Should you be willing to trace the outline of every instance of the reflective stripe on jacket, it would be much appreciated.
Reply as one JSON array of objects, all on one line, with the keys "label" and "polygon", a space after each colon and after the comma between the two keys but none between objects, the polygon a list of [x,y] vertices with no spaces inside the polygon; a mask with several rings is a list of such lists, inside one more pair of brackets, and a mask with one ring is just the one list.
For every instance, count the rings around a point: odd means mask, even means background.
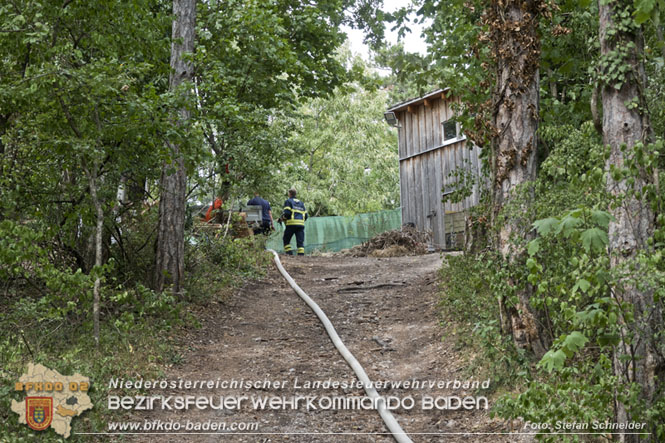
[{"label": "reflective stripe on jacket", "polygon": [[299,200],[294,198],[290,198],[285,201],[284,206],[282,217],[284,219],[287,226],[294,225],[304,226],[305,221],[308,217],[304,204]]}]

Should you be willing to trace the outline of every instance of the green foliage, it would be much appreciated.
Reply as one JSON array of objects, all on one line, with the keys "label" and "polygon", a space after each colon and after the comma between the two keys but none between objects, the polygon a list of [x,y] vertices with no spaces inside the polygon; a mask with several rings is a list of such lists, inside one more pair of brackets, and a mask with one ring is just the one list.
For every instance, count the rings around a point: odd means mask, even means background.
[{"label": "green foliage", "polygon": [[259,278],[264,275],[266,267],[270,262],[272,256],[264,249],[263,240],[259,237],[250,237],[233,239],[229,236],[224,237],[223,232],[202,230],[193,234],[191,241],[186,252],[186,288],[192,300],[200,300],[223,299],[229,295],[231,290],[249,279]]},{"label": "green foliage", "polygon": [[[449,1],[443,6],[432,0],[422,0],[417,2],[419,16],[431,20],[431,24],[423,31],[428,45],[428,54],[422,62],[408,65],[403,71],[420,72],[423,78],[418,84],[433,84],[439,87],[451,88],[452,93],[461,99],[462,107],[456,111],[468,138],[480,147],[489,146],[490,132],[489,125],[490,119],[489,106],[494,76],[494,63],[491,57],[492,46],[488,43],[486,35],[488,28],[483,22],[483,16],[489,3],[483,0],[466,1],[462,0]],[[482,154],[486,155],[487,151],[483,149]]]},{"label": "green foliage", "polygon": [[[98,388],[92,392],[93,403],[103,405],[105,389],[101,389],[111,374],[122,376],[139,373],[147,377],[180,360],[170,338],[183,322],[196,323],[187,312],[193,303],[206,302],[245,279],[258,277],[266,260],[258,246],[239,241],[213,239],[200,251],[188,250],[188,293],[181,297],[148,289],[154,252],[161,164],[171,162],[168,142],[178,142],[192,180],[188,190],[195,199],[197,189],[208,195],[211,187],[199,171],[211,168],[217,175],[227,163],[231,163],[230,181],[248,188],[266,178],[285,146],[286,133],[270,123],[302,98],[325,95],[346,79],[346,68],[333,54],[344,38],[337,25],[343,20],[346,3],[321,1],[315,6],[290,1],[210,2],[200,4],[197,27],[196,76],[197,95],[168,91],[171,17],[171,2],[140,0],[97,2],[14,1],[0,5],[0,194],[0,359],[2,386],[10,386],[20,375],[28,361],[41,362],[65,373],[80,372],[91,377]],[[93,233],[96,219],[90,186],[93,176],[103,211],[103,267],[94,267]],[[100,348],[95,350],[91,337],[92,285],[97,277],[102,278]],[[98,407],[76,423],[78,430],[100,431],[105,426],[104,408]],[[0,428],[0,440],[15,441],[30,433],[23,426],[7,425]],[[193,116],[191,125],[174,125],[173,109],[189,108]],[[2,390],[2,422],[10,424],[9,397]]]},{"label": "green foliage", "polygon": [[429,63],[426,57],[416,53],[408,52],[402,43],[391,46],[383,47],[377,50],[373,61],[380,67],[390,70],[390,74],[382,80],[388,92],[388,101],[391,105],[421,96],[425,93],[441,88],[441,84],[438,80],[426,75],[428,63]]},{"label": "green foliage", "polygon": [[[657,248],[650,253],[645,250],[629,264],[617,269],[610,265],[608,230],[612,217],[608,211],[612,204],[620,204],[625,195],[610,197],[605,192],[607,150],[601,145],[590,122],[577,127],[548,125],[540,129],[541,137],[551,152],[541,165],[539,177],[531,188],[534,201],[521,223],[531,224],[533,237],[521,246],[526,253],[523,266],[519,261],[508,263],[490,254],[449,258],[444,268],[445,280],[442,310],[458,319],[463,327],[476,324],[470,331],[494,330],[499,344],[504,338],[497,327],[498,317],[497,297],[503,296],[508,304],[516,303],[515,291],[527,283],[532,287],[530,304],[538,313],[542,329],[551,346],[537,364],[517,370],[514,361],[501,365],[495,362],[501,360],[491,348],[484,349],[478,360],[504,381],[507,367],[522,375],[523,385],[513,387],[518,393],[502,395],[493,412],[505,418],[521,417],[525,421],[554,424],[558,421],[588,423],[614,421],[614,391],[638,421],[649,421],[655,433],[661,432],[662,399],[647,407],[640,402],[639,387],[615,376],[612,367],[613,354],[621,338],[630,342],[633,333],[622,325],[634,323],[634,308],[616,297],[621,288],[634,286],[654,293],[658,304],[663,298],[661,287],[665,286],[660,238],[665,218],[660,217],[651,244]],[[612,168],[609,173],[627,180],[656,174],[662,145],[658,142],[648,145],[636,144],[622,168]],[[626,189],[626,194],[649,200],[656,215],[662,212],[663,188],[648,185],[637,194],[633,186]],[[561,441],[562,435],[548,437],[550,430],[542,430],[543,441]],[[505,211],[521,207],[522,194]],[[628,355],[619,358],[634,358]]]},{"label": "green foliage", "polygon": [[479,185],[480,188],[485,188],[482,185],[482,178],[477,176],[473,171],[470,162],[462,162],[462,166],[452,170],[447,177],[451,188],[450,193],[447,193],[448,189],[442,189],[444,202],[459,203],[472,195],[474,186]]},{"label": "green foliage", "polygon": [[[613,12],[612,28],[605,30],[610,50],[600,56],[598,2],[565,0],[551,3],[540,24],[540,86],[539,169],[536,181],[518,189],[500,214],[482,213],[476,218],[493,220],[495,234],[508,213],[517,219],[513,233],[531,232],[511,237],[513,260],[508,264],[486,254],[451,260],[444,266],[446,282],[442,309],[451,315],[460,311],[463,326],[478,321],[478,330],[496,328],[498,308],[492,309],[493,299],[502,298],[509,307],[517,305],[516,290],[530,293],[530,304],[538,313],[537,322],[551,348],[527,373],[528,384],[520,395],[502,397],[495,411],[501,415],[536,423],[614,421],[613,402],[622,401],[637,421],[648,421],[655,435],[664,436],[662,379],[657,381],[660,390],[653,405],[640,404],[640,388],[628,380],[614,376],[612,356],[627,362],[638,357],[623,354],[615,347],[621,342],[635,348],[641,326],[634,320],[662,322],[662,318],[652,319],[662,311],[664,267],[661,250],[665,242],[664,191],[662,185],[663,145],[659,140],[624,148],[624,164],[605,169],[610,157],[590,119],[601,111],[594,102],[603,88],[620,88],[627,82],[637,83],[645,102],[634,100],[625,103],[631,111],[653,117],[644,133],[662,134],[664,126],[663,61],[665,55],[660,18],[663,2],[650,0],[623,0],[610,2]],[[427,33],[432,55],[424,61],[413,59],[404,71],[422,71],[420,84],[434,78],[436,83],[451,87],[465,104],[461,117],[474,142],[486,147],[493,134],[485,125],[491,118],[494,68],[485,36],[496,24],[482,20],[491,3],[483,0],[447,2],[444,7],[434,1],[424,0],[417,2],[418,17],[432,19]],[[649,202],[656,219],[655,230],[635,258],[623,258],[620,266],[610,263],[610,241],[611,212],[626,202],[626,197]],[[622,292],[633,288],[654,296],[655,307],[634,307],[620,301]],[[609,177],[626,185],[612,195],[605,191]],[[647,82],[636,67],[637,59],[645,62]],[[459,178],[460,191],[449,198],[464,196],[464,178]],[[488,266],[469,266],[474,260],[488,260]],[[646,340],[661,343],[662,331]],[[644,52],[640,47],[639,35],[645,36]],[[479,281],[491,289],[477,290]],[[560,435],[544,440],[562,441]],[[660,345],[657,354],[664,355]]]},{"label": "green foliage", "polygon": [[660,25],[661,16],[661,12],[665,10],[665,1],[661,0],[633,0],[634,11],[633,16],[636,25],[641,25],[651,19],[656,26]]},{"label": "green foliage", "polygon": [[202,132],[203,140],[211,152],[202,158],[198,166],[211,172],[200,178],[200,196],[209,196],[211,188],[229,196],[244,195],[258,189],[271,189],[281,175],[278,167],[289,154],[287,141],[293,128],[284,121],[304,100],[328,96],[349,78],[343,59],[335,55],[345,38],[338,26],[344,18],[344,8],[350,5],[334,1],[317,2],[316,6],[288,0],[270,1],[255,1],[207,2],[198,6],[198,44],[195,58],[198,107],[195,118]]},{"label": "green foliage", "polygon": [[[549,203],[565,189],[564,203],[574,200],[584,205],[552,217],[552,209],[540,213],[548,216],[535,220],[532,228],[539,235],[528,244],[527,279],[535,288],[530,304],[541,313],[545,332],[550,338],[551,346],[532,373],[534,381],[520,396],[503,398],[497,412],[505,416],[521,416],[532,421],[554,423],[558,420],[588,423],[613,419],[614,413],[605,387],[613,385],[621,402],[626,405],[635,421],[649,421],[654,433],[662,432],[656,417],[662,412],[662,396],[646,408],[640,399],[639,386],[615,376],[611,362],[621,340],[632,342],[635,332],[636,315],[634,307],[618,298],[624,287],[637,287],[642,291],[658,293],[665,276],[661,253],[642,251],[635,259],[620,267],[611,265],[607,248],[609,244],[608,230],[612,217],[605,209],[621,203],[629,195],[651,202],[654,212],[659,213],[665,195],[658,187],[647,185],[638,192],[629,185],[625,193],[611,197],[602,192],[605,177],[600,166],[593,166],[593,161],[602,164],[606,157],[603,149],[592,148],[580,157],[579,145],[571,145],[564,139],[544,164],[537,188],[536,212],[540,210],[543,201]],[[661,143],[647,145],[637,144],[622,168],[611,168],[609,173],[620,179],[630,180],[656,173],[657,156]],[[543,403],[544,399],[554,396],[562,401]],[[655,244],[660,228],[659,224],[651,241]],[[578,137],[573,130],[566,139],[573,140]],[[619,359],[634,359],[634,355],[619,355]],[[579,189],[589,189],[588,195],[578,193]],[[661,304],[660,295],[655,295],[656,304]],[[567,173],[566,165],[572,168],[573,175]],[[647,318],[652,314],[641,312]]]},{"label": "green foliage", "polygon": [[156,204],[137,212],[132,205],[120,208],[116,219],[108,220],[106,225],[111,234],[110,243],[107,247],[109,254],[109,262],[113,263],[113,273],[109,281],[110,286],[121,286],[121,282],[131,282],[149,287],[152,280],[152,268],[154,260],[154,244],[156,240],[156,230],[158,211],[158,206]]},{"label": "green foliage", "polygon": [[[32,441],[34,434],[27,427],[18,424],[10,407],[12,398],[19,398],[12,388],[14,383],[24,371],[28,362],[40,363],[68,375],[78,372],[90,377],[92,384],[91,399],[95,405],[105,404],[107,391],[104,387],[111,376],[124,377],[129,373],[140,373],[146,377],[157,373],[158,365],[166,364],[166,355],[170,345],[166,335],[186,317],[181,311],[181,306],[170,293],[159,294],[140,285],[132,289],[122,286],[112,290],[107,286],[102,296],[102,318],[100,347],[96,349],[92,337],[92,323],[90,318],[92,281],[99,272],[109,278],[113,271],[110,266],[94,270],[88,275],[53,263],[49,255],[56,252],[43,234],[4,219],[0,224],[0,270],[4,290],[0,305],[0,365],[3,369],[0,373],[2,388],[0,401],[4,426],[0,430],[0,441]],[[104,428],[109,417],[105,408],[96,407],[74,425],[79,432],[94,432]],[[45,438],[50,441],[59,441],[50,430]],[[73,436],[72,441],[84,441],[84,437]]]},{"label": "green foliage", "polygon": [[611,215],[605,211],[595,210],[589,210],[585,208],[580,208],[568,212],[561,217],[550,217],[541,220],[537,220],[533,223],[533,227],[541,237],[531,241],[528,246],[529,255],[534,256],[540,249],[541,238],[551,235],[559,236],[579,243],[580,239],[586,253],[593,251],[601,253],[605,252],[609,242],[607,234],[607,230],[611,219]]},{"label": "green foliage", "polygon": [[501,334],[497,295],[499,288],[505,288],[506,265],[501,258],[491,253],[476,255],[446,256],[440,274],[442,278],[440,307],[445,318],[455,319],[453,326],[457,339],[467,354],[474,355],[468,369],[473,375],[480,378],[491,377],[493,390],[509,383],[514,386],[525,379],[527,364],[526,356],[515,347],[509,338]]},{"label": "green foliage", "polygon": [[[605,149],[599,143],[591,125],[587,123],[577,130],[568,126],[540,129],[544,140],[552,151],[541,167],[541,172],[535,186],[535,199],[532,209],[534,219],[532,226],[536,237],[527,244],[526,279],[532,286],[531,307],[539,311],[544,333],[553,344],[530,373],[531,382],[520,395],[502,397],[495,412],[506,417],[520,416],[535,423],[554,423],[558,420],[585,423],[604,421],[614,416],[607,399],[611,397],[605,388],[614,381],[607,347],[604,354],[598,354],[598,346],[607,346],[607,339],[618,335],[618,319],[620,308],[610,296],[610,265],[607,253],[610,214],[601,208],[609,201],[604,192],[604,172]],[[552,403],[552,395],[559,399]]]},{"label": "green foliage", "polygon": [[350,215],[399,207],[399,182],[396,131],[384,122],[383,113],[388,106],[386,91],[365,88],[356,82],[337,89],[333,97],[314,99],[306,103],[294,114],[276,122],[292,128],[288,142],[289,148],[281,162],[280,176],[273,190],[273,201],[284,201],[283,192],[292,186],[298,190],[300,198],[307,203],[308,212],[312,215]]},{"label": "green foliage", "polygon": [[[108,394],[106,386],[111,377],[126,378],[128,374],[139,374],[144,377],[162,376],[163,369],[183,361],[174,338],[183,333],[181,329],[196,327],[197,321],[190,312],[229,296],[231,289],[250,279],[262,276],[271,258],[258,241],[202,234],[194,236],[187,255],[187,295],[184,299],[169,292],[158,293],[138,283],[131,286],[109,266],[99,271],[104,273],[106,283],[102,294],[100,346],[97,350],[91,337],[92,323],[89,315],[92,284],[96,271],[90,275],[57,267],[50,262],[48,245],[43,235],[27,227],[4,220],[0,224],[0,275],[3,281],[13,283],[5,286],[0,311],[0,367],[0,410],[4,425],[0,430],[0,441],[31,441],[32,431],[17,422],[10,408],[11,399],[20,397],[11,389],[29,362],[41,363],[68,375],[78,372],[91,378],[92,388],[90,395],[94,406],[103,405]],[[118,419],[102,406],[94,408],[74,424],[77,432],[98,432],[104,429],[109,420]],[[45,437],[49,442],[58,440],[50,430]],[[85,436],[72,435],[71,441],[85,441]]]},{"label": "green foliage", "polygon": [[[130,322],[118,328],[103,318],[99,349],[95,347],[88,328],[77,327],[60,320],[37,320],[40,315],[40,306],[18,312],[15,305],[9,305],[0,319],[1,340],[0,345],[0,363],[3,369],[0,374],[0,416],[3,422],[0,432],[0,441],[35,441],[35,434],[27,426],[19,424],[10,408],[12,399],[19,401],[24,397],[13,390],[14,384],[25,371],[29,362],[40,363],[65,375],[72,375],[77,372],[91,378],[91,388],[89,392],[94,408],[73,422],[74,433],[67,441],[80,442],[89,441],[88,436],[76,436],[81,432],[98,432],[106,427],[108,421],[113,419],[104,406],[108,395],[107,385],[111,377],[125,378],[130,374],[140,374],[145,377],[160,377],[161,368],[171,364],[169,357],[173,346],[171,325],[155,316]],[[39,441],[64,441],[52,429],[39,435]],[[132,393],[121,393],[118,395],[132,395]]]},{"label": "green foliage", "polygon": [[564,122],[576,127],[591,119],[591,98],[594,89],[589,83],[587,78],[589,70],[596,58],[599,49],[598,36],[598,12],[596,2],[590,2],[586,5],[581,6],[575,1],[556,2],[559,10],[541,24],[542,49],[541,60],[540,114],[544,123],[558,125]]},{"label": "green foliage", "polygon": [[[580,441],[580,437],[573,435],[561,435],[560,432],[572,432],[554,428],[558,422],[589,424],[589,428],[579,432],[593,432],[591,424],[596,423],[613,422],[613,393],[617,380],[612,375],[612,362],[606,355],[600,355],[596,362],[585,361],[573,367],[561,367],[555,374],[542,376],[528,384],[527,388],[520,394],[503,396],[492,412],[502,416],[521,417],[524,422],[549,424],[549,429],[539,430],[539,441],[551,442],[572,441]],[[552,433],[558,433],[558,435],[547,436]]]},{"label": "green foliage", "polygon": [[633,60],[636,48],[633,38],[639,31],[640,26],[634,19],[634,13],[632,5],[618,2],[612,6],[613,10],[611,27],[606,31],[606,39],[610,46],[606,52],[602,54],[597,63],[597,80],[602,86],[606,85],[620,90],[625,82],[636,83],[640,84],[642,80],[633,72],[635,68]]},{"label": "green foliage", "polygon": [[18,310],[21,312],[39,307],[39,320],[63,320],[72,315],[81,316],[90,305],[90,299],[86,296],[92,288],[92,275],[86,275],[78,270],[72,272],[55,266],[48,255],[49,242],[42,232],[5,220],[0,223],[0,280],[7,282],[6,289],[12,281],[34,294],[31,298],[21,298],[18,302]]}]

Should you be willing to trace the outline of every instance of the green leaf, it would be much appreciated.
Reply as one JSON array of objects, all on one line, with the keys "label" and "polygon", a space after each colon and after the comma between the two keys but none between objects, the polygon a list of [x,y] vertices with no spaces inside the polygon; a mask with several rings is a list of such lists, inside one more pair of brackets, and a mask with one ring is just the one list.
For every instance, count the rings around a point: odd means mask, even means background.
[{"label": "green leaf", "polygon": [[535,255],[540,249],[540,241],[539,239],[535,239],[528,243],[528,254],[531,256]]},{"label": "green leaf", "polygon": [[634,20],[637,25],[640,25],[649,20],[657,11],[656,4],[656,0],[634,0],[634,4],[636,10],[634,14]]},{"label": "green leaf", "polygon": [[595,276],[598,282],[602,284],[606,284],[610,277],[610,274],[604,269],[600,269],[596,272]]},{"label": "green leaf", "polygon": [[538,365],[546,370],[546,371],[551,373],[554,370],[558,370],[563,368],[564,363],[566,359],[566,354],[561,350],[554,351],[550,350],[543,356]]},{"label": "green leaf", "polygon": [[536,220],[532,225],[540,235],[545,236],[554,230],[554,228],[558,226],[559,222],[557,218],[553,217],[549,217],[541,220]]},{"label": "green leaf", "polygon": [[581,280],[578,280],[573,288],[572,292],[575,293],[578,288],[582,290],[582,292],[587,292],[591,285],[588,281],[584,279],[579,279]]},{"label": "green leaf", "polygon": [[609,222],[614,218],[608,212],[599,210],[593,210],[591,216],[592,220],[595,224],[604,229],[607,230],[609,226]]},{"label": "green leaf", "polygon": [[599,228],[592,228],[584,231],[581,235],[582,240],[584,249],[588,252],[592,249],[596,250],[598,252],[604,251],[606,247],[609,243],[607,232]]},{"label": "green leaf", "polygon": [[581,332],[577,331],[572,331],[566,338],[563,343],[562,347],[572,352],[575,352],[579,350],[584,347],[588,340]]},{"label": "green leaf", "polygon": [[556,233],[563,233],[564,236],[568,237],[574,230],[574,229],[584,222],[582,219],[576,216],[576,214],[571,213],[562,219]]}]

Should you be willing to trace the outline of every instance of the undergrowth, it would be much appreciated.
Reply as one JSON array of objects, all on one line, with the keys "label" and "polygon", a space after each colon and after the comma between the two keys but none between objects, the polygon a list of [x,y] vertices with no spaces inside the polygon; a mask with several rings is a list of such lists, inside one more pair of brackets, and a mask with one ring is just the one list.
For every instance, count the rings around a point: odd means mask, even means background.
[{"label": "undergrowth", "polygon": [[[652,432],[654,441],[665,440],[665,399],[658,373],[655,378],[656,392],[650,405],[643,402],[639,384],[615,374],[615,361],[635,361],[639,356],[620,352],[619,345],[622,341],[634,349],[636,340],[653,340],[660,352],[664,352],[662,336],[641,337],[634,307],[618,297],[625,289],[635,287],[653,295],[654,304],[639,314],[643,318],[662,315],[665,296],[665,262],[662,251],[665,237],[665,218],[661,213],[648,247],[622,266],[611,266],[608,231],[611,220],[610,208],[621,203],[621,198],[605,193],[607,152],[588,122],[578,129],[567,126],[543,128],[540,135],[553,149],[541,166],[537,181],[522,189],[502,211],[520,211],[520,222],[529,233],[525,238],[512,239],[515,251],[523,251],[508,262],[489,247],[460,256],[447,257],[441,271],[442,284],[441,309],[445,318],[453,320],[457,338],[471,355],[468,370],[471,374],[490,378],[497,393],[492,413],[506,419],[542,424],[538,430],[538,440],[552,442],[582,440],[576,435],[551,435],[566,430],[558,426],[568,423],[586,426],[575,431],[603,433],[605,424],[615,422],[615,403],[625,404],[632,421],[645,424],[641,431]],[[500,297],[508,305],[517,306],[517,290],[528,290],[530,304],[548,348],[542,359],[516,348],[510,335],[501,331]],[[633,148],[635,159],[622,168],[609,171],[612,175],[630,178],[656,169],[662,142],[647,146],[637,145]],[[653,208],[662,208],[662,189],[651,188],[637,198],[648,199]],[[475,211],[489,219],[489,206],[479,206]]]},{"label": "undergrowth", "polygon": [[[120,271],[111,264],[87,274],[54,264],[44,252],[44,236],[37,230],[5,221],[1,225],[0,280],[3,284],[0,309],[0,416],[3,424],[0,428],[0,441],[63,441],[52,429],[37,434],[26,426],[20,424],[11,408],[12,399],[21,402],[25,394],[14,391],[14,385],[26,370],[28,363],[39,363],[66,376],[77,373],[90,378],[91,386],[89,394],[94,407],[72,421],[72,436],[67,441],[88,441],[87,436],[75,435],[84,432],[105,432],[108,422],[126,418],[122,413],[109,411],[106,405],[110,378],[163,377],[168,368],[184,362],[178,338],[183,331],[199,325],[196,312],[209,307],[211,302],[229,297],[233,289],[246,280],[261,277],[269,260],[260,239],[232,239],[228,236],[192,234],[188,241],[186,261],[187,278],[185,295],[176,296],[168,291],[157,293],[140,283],[127,284],[127,267]],[[100,344],[96,348],[92,334],[91,307],[92,303],[91,286],[95,272],[100,272],[104,279],[101,312]],[[146,269],[133,269],[133,275],[149,275]],[[113,390],[114,395],[127,394],[121,390]]]},{"label": "undergrowth", "polygon": [[516,348],[508,337],[501,334],[498,300],[493,289],[494,283],[501,280],[501,273],[497,273],[495,263],[488,254],[447,256],[440,271],[441,285],[441,294],[440,307],[442,317],[451,321],[448,327],[453,329],[458,347],[464,350],[464,354],[469,356],[467,375],[479,379],[491,378],[490,389],[493,392],[514,388],[526,382],[526,370],[528,362],[524,352]]}]

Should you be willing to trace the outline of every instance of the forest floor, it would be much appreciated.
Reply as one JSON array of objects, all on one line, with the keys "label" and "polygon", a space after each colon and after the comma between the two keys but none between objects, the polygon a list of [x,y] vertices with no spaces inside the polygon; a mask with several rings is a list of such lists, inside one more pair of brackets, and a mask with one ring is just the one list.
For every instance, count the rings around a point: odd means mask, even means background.
[{"label": "forest floor", "polygon": [[[362,257],[281,257],[285,268],[297,282],[327,314],[345,344],[363,366],[372,381],[467,381],[465,369],[470,356],[455,346],[454,339],[445,339],[448,319],[439,317],[437,271],[441,266],[440,254],[384,258]],[[251,283],[235,293],[226,303],[216,303],[198,314],[203,328],[190,331],[182,340],[183,361],[166,372],[166,379],[278,381],[286,386],[278,388],[179,390],[150,393],[159,395],[250,396],[363,396],[363,390],[356,388],[307,389],[306,383],[329,380],[347,382],[356,381],[352,371],[334,347],[316,316],[273,267],[265,278]],[[302,405],[297,409],[259,410],[247,403],[241,410],[135,411],[131,419],[194,422],[258,423],[258,429],[221,437],[223,441],[254,442],[282,442],[393,441],[376,410],[338,409],[309,411]],[[422,410],[422,396],[483,396],[482,392],[466,389],[427,388],[378,390],[381,395],[414,398],[416,404],[411,410],[397,409],[392,412],[405,431],[416,442],[503,442],[518,441],[518,436],[489,434],[508,431],[505,421],[490,418],[488,410]],[[220,435],[179,435],[134,436],[133,441],[220,441]]]}]

